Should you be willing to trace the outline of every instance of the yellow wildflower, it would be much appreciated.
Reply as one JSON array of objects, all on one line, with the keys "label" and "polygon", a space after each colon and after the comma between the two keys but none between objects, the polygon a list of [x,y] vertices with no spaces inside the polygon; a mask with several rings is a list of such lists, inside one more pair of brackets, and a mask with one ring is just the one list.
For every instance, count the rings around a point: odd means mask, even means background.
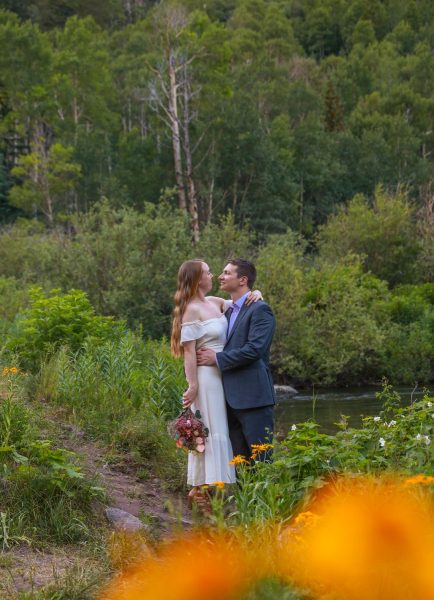
[{"label": "yellow wildflower", "polygon": [[305,511],[298,514],[292,522],[291,524],[283,533],[282,539],[287,539],[289,542],[289,538],[293,539],[296,543],[304,544],[304,540],[303,536],[306,535],[306,532],[317,525],[318,520],[321,519],[319,515],[310,511]]},{"label": "yellow wildflower", "polygon": [[225,482],[221,481],[216,481],[211,485],[213,485],[218,489],[223,490],[225,486]]},{"label": "yellow wildflower", "polygon": [[274,445],[269,443],[265,443],[261,444],[252,444],[252,453],[251,457],[252,459],[256,459],[258,455],[269,450],[270,449],[274,447]]},{"label": "yellow wildflower", "polygon": [[229,463],[231,465],[237,465],[244,464],[242,463],[248,464],[248,462],[244,456],[240,455],[236,455]]},{"label": "yellow wildflower", "polygon": [[419,474],[405,480],[404,483],[405,486],[409,486],[421,484],[426,485],[434,484],[434,477],[421,474]]},{"label": "yellow wildflower", "polygon": [[302,526],[309,526],[314,524],[319,519],[319,515],[316,514],[310,511],[306,511],[297,515],[297,516],[294,521],[295,525]]},{"label": "yellow wildflower", "polygon": [[15,374],[19,372],[18,371],[17,367],[4,367],[2,371],[2,376],[4,377],[11,373]]}]

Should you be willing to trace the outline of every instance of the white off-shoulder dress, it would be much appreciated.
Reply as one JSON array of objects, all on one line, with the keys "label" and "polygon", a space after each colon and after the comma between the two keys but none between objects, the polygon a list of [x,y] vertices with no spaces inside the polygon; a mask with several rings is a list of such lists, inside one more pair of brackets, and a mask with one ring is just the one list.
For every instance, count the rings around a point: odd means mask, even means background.
[{"label": "white off-shoulder dress", "polygon": [[[228,429],[226,406],[220,371],[217,366],[198,366],[198,394],[196,400],[192,405],[192,411],[199,410],[204,424],[209,430],[209,435],[205,443],[205,453],[190,452],[188,458],[188,469],[187,484],[194,486],[212,484],[217,481],[228,483],[235,483],[235,468],[229,464],[233,456]],[[222,350],[226,342],[227,318],[223,316],[202,321],[198,320],[184,323],[181,329],[181,344],[189,341],[196,340],[196,348],[206,347],[218,352]]]}]

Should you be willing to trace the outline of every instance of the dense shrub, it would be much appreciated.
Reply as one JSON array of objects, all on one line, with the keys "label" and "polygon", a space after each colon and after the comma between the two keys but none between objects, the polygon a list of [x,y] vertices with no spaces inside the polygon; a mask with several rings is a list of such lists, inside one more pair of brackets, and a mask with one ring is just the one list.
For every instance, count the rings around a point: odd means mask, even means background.
[{"label": "dense shrub", "polygon": [[364,257],[364,268],[380,278],[387,281],[392,285],[417,281],[419,276],[423,279],[424,273],[419,274],[415,267],[421,248],[418,238],[415,220],[415,211],[403,194],[388,195],[381,188],[377,188],[372,207],[367,199],[360,195],[351,200],[347,206],[343,206],[335,216],[330,217],[327,223],[319,229],[318,244],[321,256],[330,261],[342,259],[350,252]]},{"label": "dense shrub", "polygon": [[278,236],[271,239],[258,257],[259,286],[276,313],[277,330],[272,349],[272,360],[277,369],[293,378],[321,383],[332,383],[337,381],[351,383],[371,377],[380,355],[384,335],[381,324],[375,314],[375,304],[388,295],[386,284],[378,279],[364,273],[360,261],[355,257],[336,263],[321,262],[315,268],[304,264],[303,253],[291,234],[285,238]]},{"label": "dense shrub", "polygon": [[47,231],[43,225],[37,221],[20,219],[12,226],[2,227],[1,232],[0,255],[0,275],[7,277],[18,277],[23,282],[43,285],[48,288],[59,286],[59,276],[61,272],[62,255],[67,246],[67,238],[63,235]]},{"label": "dense shrub", "polygon": [[434,375],[434,285],[429,283],[416,286],[399,286],[393,292],[390,298],[380,306],[380,313],[383,313],[388,323],[385,329],[385,337],[381,352],[380,369],[382,373],[395,383],[406,383],[425,382],[431,380]]},{"label": "dense shrub", "polygon": [[97,316],[84,291],[76,290],[63,294],[58,290],[52,290],[51,295],[47,297],[40,288],[32,288],[29,292],[30,301],[28,309],[18,317],[17,332],[9,341],[7,345],[8,349],[16,353],[24,366],[33,370],[39,366],[41,360],[46,356],[52,353],[62,344],[68,345],[74,351],[79,350],[87,338],[92,338],[100,342],[112,338],[118,337],[124,331],[124,325],[120,322],[115,322],[112,318]]},{"label": "dense shrub", "polygon": [[267,244],[260,251],[257,259],[258,285],[262,292],[266,301],[271,305],[276,316],[277,324],[272,350],[272,363],[281,374],[286,374],[290,377],[304,377],[304,365],[303,361],[304,345],[309,343],[312,337],[312,330],[307,319],[307,309],[303,301],[306,283],[305,271],[303,263],[303,254],[304,248],[301,241],[289,230],[286,235],[277,235],[270,237]]},{"label": "dense shrub", "polygon": [[202,259],[208,263],[214,275],[214,291],[218,292],[219,289],[218,278],[229,258],[242,257],[254,262],[258,251],[255,233],[248,225],[241,227],[236,225],[233,213],[229,214],[216,223],[211,223],[204,227],[199,243],[194,251],[196,256]]},{"label": "dense shrub", "polygon": [[11,322],[15,317],[26,305],[28,297],[28,293],[26,287],[15,277],[0,277],[0,322]]},{"label": "dense shrub", "polygon": [[143,213],[127,209],[113,210],[103,203],[87,214],[80,216],[76,223],[77,231],[69,246],[62,265],[61,285],[66,288],[72,286],[85,290],[98,313],[123,318],[134,328],[140,327],[146,336],[158,337],[169,331],[169,326],[173,292],[176,282],[176,275],[180,263],[191,255],[191,243],[185,218],[181,212],[173,211],[166,205],[145,205]]},{"label": "dense shrub", "polygon": [[2,341],[0,345],[4,345],[6,335],[13,334],[14,326],[13,322],[16,316],[26,305],[28,301],[28,293],[27,286],[14,277],[4,277],[0,276],[0,334]]},{"label": "dense shrub", "polygon": [[173,211],[164,203],[158,206],[146,205],[142,213],[127,209],[112,209],[104,202],[95,206],[91,212],[78,216],[70,234],[61,229],[48,233],[35,221],[24,222],[1,230],[0,257],[0,276],[11,277],[20,273],[22,283],[37,284],[47,291],[56,287],[65,291],[75,288],[85,291],[98,314],[110,315],[127,320],[132,327],[141,327],[145,335],[158,336],[168,333],[173,292],[176,281],[176,273],[181,262],[192,255],[191,242],[186,219],[180,212]]},{"label": "dense shrub", "polygon": [[[193,250],[187,221],[181,212],[174,211],[163,202],[158,206],[146,204],[142,213],[131,209],[113,209],[103,202],[94,206],[93,211],[76,217],[73,232],[69,234],[62,230],[48,233],[36,222],[21,222],[13,227],[3,229],[0,234],[0,276],[11,278],[20,274],[20,285],[37,284],[45,290],[57,288],[67,291],[73,288],[84,290],[98,313],[125,319],[132,328],[141,330],[145,336],[159,337],[170,332],[170,318],[178,268],[184,260],[198,255],[208,262],[216,275],[220,273],[228,257],[236,255],[253,257],[254,233],[247,227],[239,229],[230,214],[219,223],[204,227],[199,245]],[[219,286],[215,279],[215,292]],[[7,315],[13,317],[10,310]]]},{"label": "dense shrub", "polygon": [[318,269],[312,269],[309,274],[305,300],[308,311],[308,319],[311,325],[313,334],[304,356],[305,375],[311,380],[329,383],[336,381],[351,383],[367,377],[372,371],[381,348],[384,335],[382,325],[375,317],[375,304],[387,294],[386,284],[373,276],[364,274],[358,261],[349,260],[335,265],[326,263]]},{"label": "dense shrub", "polygon": [[[48,234],[35,222],[22,222],[1,232],[0,257],[0,296],[4,302],[0,317],[0,328],[10,339],[2,343],[20,352],[24,364],[35,370],[44,354],[64,344],[76,349],[86,338],[77,332],[87,322],[64,306],[59,299],[50,301],[50,320],[46,315],[49,299],[48,289],[54,284],[65,293],[74,287],[85,292],[96,313],[124,318],[130,326],[144,337],[158,338],[169,333],[177,269],[183,260],[197,255],[207,261],[217,277],[229,256],[240,255],[256,261],[258,270],[257,286],[275,311],[277,326],[272,352],[273,369],[282,379],[329,384],[377,382],[386,374],[395,384],[428,381],[433,373],[432,325],[433,283],[396,285],[405,278],[411,280],[417,271],[418,237],[413,238],[415,212],[403,195],[389,196],[379,189],[373,207],[359,196],[324,226],[319,235],[319,255],[305,239],[289,230],[286,234],[272,235],[260,248],[250,227],[237,228],[232,214],[204,227],[199,244],[193,250],[185,216],[173,210],[163,200],[159,206],[147,205],[141,213],[131,209],[112,209],[107,202],[98,203],[90,213],[78,216],[71,232],[57,230]],[[48,297],[41,299],[37,327],[28,321],[29,284],[37,280]],[[84,312],[91,316],[93,327],[106,321],[95,315],[87,302]],[[385,281],[377,279],[379,273],[395,286],[390,291]],[[106,339],[106,332],[97,332],[96,339]],[[20,261],[23,265],[20,279],[16,279]],[[216,276],[213,293],[219,293]],[[158,368],[164,372],[165,358]]]}]

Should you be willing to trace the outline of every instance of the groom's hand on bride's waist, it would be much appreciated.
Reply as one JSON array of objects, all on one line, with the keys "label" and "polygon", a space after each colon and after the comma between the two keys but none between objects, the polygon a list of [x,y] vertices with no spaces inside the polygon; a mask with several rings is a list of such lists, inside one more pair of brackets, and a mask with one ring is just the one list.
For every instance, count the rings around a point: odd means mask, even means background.
[{"label": "groom's hand on bride's waist", "polygon": [[202,348],[196,352],[197,362],[197,366],[212,366],[217,364],[216,359],[216,354],[213,350],[206,348]]}]

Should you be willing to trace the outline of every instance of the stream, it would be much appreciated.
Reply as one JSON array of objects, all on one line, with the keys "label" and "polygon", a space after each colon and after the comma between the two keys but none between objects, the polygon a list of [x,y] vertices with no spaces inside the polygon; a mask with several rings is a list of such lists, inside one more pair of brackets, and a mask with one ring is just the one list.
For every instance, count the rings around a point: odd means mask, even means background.
[{"label": "stream", "polygon": [[[276,419],[276,431],[280,437],[284,436],[292,425],[313,418],[319,423],[321,433],[334,434],[338,429],[336,424],[340,419],[341,414],[349,417],[349,426],[360,427],[363,416],[376,416],[381,409],[381,402],[376,397],[376,393],[381,391],[381,386],[366,386],[366,387],[338,389],[315,389],[315,401],[313,401],[312,392],[303,391],[295,395],[291,395],[282,391],[277,392]],[[418,388],[413,392],[413,388],[403,387],[396,387],[395,389],[401,396],[403,406],[407,405],[412,401],[420,400],[425,394],[423,388]]]}]

